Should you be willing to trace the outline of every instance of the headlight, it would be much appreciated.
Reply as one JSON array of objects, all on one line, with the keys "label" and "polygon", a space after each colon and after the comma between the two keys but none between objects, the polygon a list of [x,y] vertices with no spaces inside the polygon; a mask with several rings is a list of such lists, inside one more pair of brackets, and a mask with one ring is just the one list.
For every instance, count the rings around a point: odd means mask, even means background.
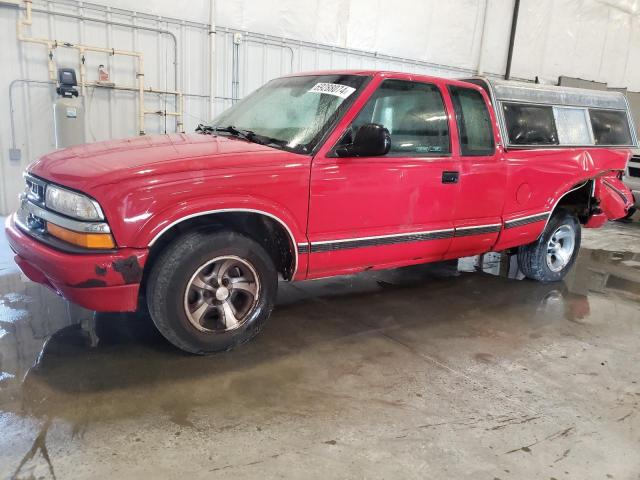
[{"label": "headlight", "polygon": [[84,195],[52,185],[47,185],[46,190],[46,195],[45,206],[50,209],[71,217],[83,220],[103,220],[104,217],[100,208],[96,202]]}]

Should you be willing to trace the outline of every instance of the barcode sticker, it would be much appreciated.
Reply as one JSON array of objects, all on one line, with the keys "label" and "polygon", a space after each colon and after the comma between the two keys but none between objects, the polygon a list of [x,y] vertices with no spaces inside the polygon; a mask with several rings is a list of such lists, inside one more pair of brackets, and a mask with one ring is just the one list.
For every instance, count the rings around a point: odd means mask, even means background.
[{"label": "barcode sticker", "polygon": [[318,83],[307,92],[312,93],[321,93],[337,96],[341,98],[345,99],[351,95],[355,90],[355,88],[339,84],[327,83]]}]

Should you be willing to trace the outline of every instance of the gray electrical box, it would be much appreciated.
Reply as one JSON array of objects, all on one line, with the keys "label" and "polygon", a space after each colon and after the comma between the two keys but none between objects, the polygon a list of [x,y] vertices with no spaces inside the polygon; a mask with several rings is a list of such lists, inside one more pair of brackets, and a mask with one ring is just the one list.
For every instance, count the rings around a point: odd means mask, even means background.
[{"label": "gray electrical box", "polygon": [[84,108],[80,98],[68,98],[60,97],[55,100],[53,105],[54,117],[55,145],[57,149],[85,143],[85,130],[84,125],[85,119]]}]

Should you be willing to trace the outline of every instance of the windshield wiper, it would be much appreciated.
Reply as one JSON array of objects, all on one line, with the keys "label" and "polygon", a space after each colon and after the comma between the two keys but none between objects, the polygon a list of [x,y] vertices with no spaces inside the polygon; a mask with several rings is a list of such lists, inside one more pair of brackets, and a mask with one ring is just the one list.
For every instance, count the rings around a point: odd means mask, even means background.
[{"label": "windshield wiper", "polygon": [[214,127],[208,124],[201,123],[197,125],[195,129],[196,132],[209,133],[213,131]]},{"label": "windshield wiper", "polygon": [[253,131],[247,130],[238,129],[231,125],[224,127],[208,125],[209,124],[199,124],[196,128],[197,132],[207,133],[220,132],[228,133],[232,135],[240,137],[249,140],[255,135]]},{"label": "windshield wiper", "polygon": [[241,129],[235,127],[231,125],[223,127],[204,124],[200,124],[196,127],[196,131],[209,134],[217,132],[227,133],[245,140],[263,145],[273,145],[287,148],[287,141],[282,140],[257,134],[251,130]]}]

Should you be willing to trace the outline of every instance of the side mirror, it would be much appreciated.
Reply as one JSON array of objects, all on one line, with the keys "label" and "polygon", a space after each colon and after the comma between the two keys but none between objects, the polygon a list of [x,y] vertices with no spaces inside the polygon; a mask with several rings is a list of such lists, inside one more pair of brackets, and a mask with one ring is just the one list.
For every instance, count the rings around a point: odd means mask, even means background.
[{"label": "side mirror", "polygon": [[354,136],[353,142],[349,145],[337,149],[336,153],[342,157],[352,156],[365,157],[386,155],[389,152],[391,144],[391,139],[389,131],[383,125],[370,123],[360,126],[357,130]]}]

